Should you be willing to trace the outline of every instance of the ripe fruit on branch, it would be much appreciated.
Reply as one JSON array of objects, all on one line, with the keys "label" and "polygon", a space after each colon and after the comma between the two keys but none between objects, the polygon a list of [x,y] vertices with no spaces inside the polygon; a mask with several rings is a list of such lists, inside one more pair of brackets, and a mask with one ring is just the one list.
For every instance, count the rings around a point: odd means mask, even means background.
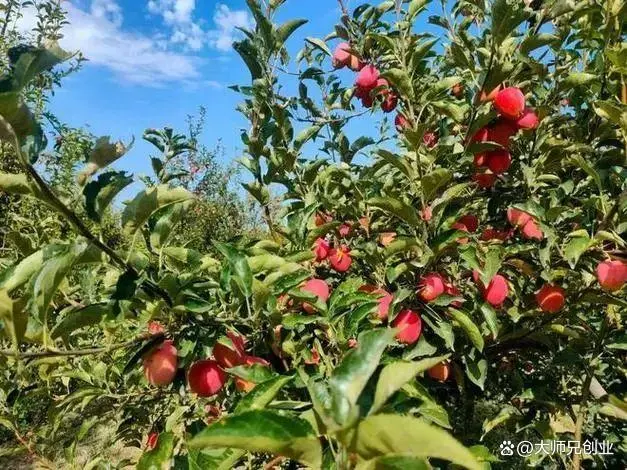
[{"label": "ripe fruit on branch", "polygon": [[[452,297],[461,297],[461,293],[457,287],[453,284],[451,282],[447,281],[444,285],[444,293]],[[464,300],[453,300],[450,305],[456,308],[462,307],[461,306]]]},{"label": "ripe fruit on branch", "polygon": [[316,258],[316,261],[321,262],[327,258],[330,250],[330,245],[328,241],[324,238],[318,238],[314,243],[313,251]]},{"label": "ripe fruit on branch", "polygon": [[486,288],[480,278],[478,271],[473,271],[473,277],[483,295],[485,301],[495,307],[501,306],[508,296],[509,292],[509,288],[508,283],[505,277],[497,273],[492,279]]},{"label": "ripe fruit on branch", "polygon": [[428,148],[432,148],[437,144],[438,140],[439,140],[437,135],[433,132],[426,132],[423,136],[423,142],[427,147]]},{"label": "ripe fruit on branch", "polygon": [[523,227],[526,223],[532,219],[532,216],[529,214],[516,208],[510,207],[507,211],[507,216],[509,223],[517,227]]},{"label": "ripe fruit on branch", "polygon": [[525,109],[525,99],[524,95],[520,89],[515,87],[509,87],[499,91],[494,100],[494,106],[501,115],[509,119],[519,119]]},{"label": "ripe fruit on branch", "polygon": [[431,206],[427,206],[422,210],[420,212],[420,218],[426,222],[429,222],[432,218],[433,215]]},{"label": "ripe fruit on branch", "polygon": [[495,229],[491,227],[487,227],[482,233],[479,239],[483,241],[498,240],[505,241],[509,239],[512,234],[512,230],[503,230]]},{"label": "ripe fruit on branch", "polygon": [[486,189],[491,188],[494,184],[497,178],[495,174],[488,172],[482,173],[476,173],[472,175],[472,180],[478,184],[480,188]]},{"label": "ripe fruit on branch", "polygon": [[472,143],[479,142],[485,142],[489,140],[489,128],[487,127],[482,127],[470,138],[470,142]]},{"label": "ripe fruit on branch", "polygon": [[[330,293],[330,289],[328,284],[324,280],[313,278],[315,279],[308,280],[301,288],[302,291],[308,292],[318,297],[318,301],[325,303],[329,297]],[[307,303],[303,303],[303,310],[309,314],[313,314],[315,310],[311,304]]]},{"label": "ripe fruit on branch", "polygon": [[486,154],[486,163],[488,168],[496,175],[502,174],[508,170],[511,165],[512,160],[510,153],[506,150],[495,150]]},{"label": "ripe fruit on branch", "polygon": [[[255,383],[236,376],[234,381],[236,388],[238,391],[247,393],[253,389],[257,385]],[[246,356],[244,363],[245,365],[250,367],[254,365],[259,365],[265,367],[270,367],[270,364],[264,359],[259,357],[253,356]]]},{"label": "ripe fruit on branch", "polygon": [[544,237],[543,233],[540,227],[537,222],[533,218],[524,225],[521,231],[523,238],[536,240],[541,241]]},{"label": "ripe fruit on branch", "polygon": [[345,67],[347,67],[354,71],[359,71],[363,67],[363,63],[362,63],[357,55],[352,52],[350,44],[346,42],[341,42],[343,43],[338,44],[333,54],[332,60],[332,64],[335,69],[339,69]]},{"label": "ripe fruit on branch", "polygon": [[431,273],[421,277],[418,287],[418,297],[425,302],[430,302],[436,299],[445,292],[445,280],[439,273]]},{"label": "ripe fruit on branch", "polygon": [[154,335],[161,334],[165,333],[165,329],[162,324],[157,321],[150,321],[148,324],[148,332]]},{"label": "ripe fruit on branch", "polygon": [[216,361],[207,359],[195,362],[190,368],[188,372],[188,384],[193,392],[202,397],[208,397],[216,395],[223,387],[227,379],[227,375]]},{"label": "ripe fruit on branch", "polygon": [[352,263],[352,259],[350,255],[350,249],[346,245],[342,245],[338,248],[334,248],[330,250],[328,259],[331,266],[335,271],[340,272],[346,272],[350,267]]},{"label": "ripe fruit on branch", "polygon": [[526,108],[523,113],[521,117],[516,121],[516,125],[521,129],[529,130],[536,129],[538,126],[540,121],[537,115],[532,109]]},{"label": "ripe fruit on branch", "polygon": [[395,118],[395,125],[397,132],[401,132],[407,129],[411,128],[411,126],[408,120],[403,114],[399,113],[398,113]]},{"label": "ripe fruit on branch", "polygon": [[377,311],[377,315],[379,319],[383,320],[387,319],[389,311],[390,306],[393,300],[393,295],[389,293],[383,289],[372,285],[363,285],[358,290],[362,292],[370,293],[375,294],[380,297],[376,301],[380,304]]},{"label": "ripe fruit on branch", "polygon": [[244,344],[245,344],[245,339],[241,336],[233,332],[228,332],[226,337],[220,338],[215,344],[213,348],[213,355],[216,361],[224,368],[230,368],[243,363],[246,356]]},{"label": "ripe fruit on branch", "polygon": [[171,340],[167,340],[160,345],[148,352],[143,359],[143,363],[144,375],[149,383],[156,386],[164,386],[168,385],[173,381],[177,371],[178,361],[176,348]]},{"label": "ripe fruit on branch", "polygon": [[311,349],[311,357],[307,358],[304,359],[305,364],[310,365],[315,365],[319,364],[320,360],[320,355],[317,349],[315,347]]},{"label": "ripe fruit on branch", "polygon": [[464,88],[463,84],[459,83],[456,84],[451,88],[452,95],[456,97],[457,98],[462,98],[464,93]]},{"label": "ripe fruit on branch", "polygon": [[397,328],[399,330],[396,334],[396,338],[399,342],[407,344],[413,344],[417,342],[422,332],[422,321],[420,315],[412,310],[408,309],[404,309],[397,315],[392,323],[392,327]]},{"label": "ripe fruit on branch", "polygon": [[395,240],[397,236],[396,232],[384,232],[379,235],[379,243],[383,246],[385,247],[389,245]]},{"label": "ripe fruit on branch", "polygon": [[346,237],[350,235],[352,231],[352,223],[348,222],[344,222],[338,229],[338,233],[340,237]]},{"label": "ripe fruit on branch", "polygon": [[477,230],[479,223],[479,219],[475,216],[470,214],[463,216],[456,222],[451,227],[455,229],[468,232],[473,233]]},{"label": "ripe fruit on branch", "polygon": [[509,148],[511,137],[515,135],[518,131],[518,126],[513,122],[505,119],[501,119],[498,121],[488,129],[488,141],[495,142],[499,144],[506,149]]},{"label": "ripe fruit on branch", "polygon": [[378,70],[374,65],[370,64],[362,68],[358,74],[356,79],[355,86],[359,89],[368,92],[372,91],[377,85],[380,74]]},{"label": "ripe fruit on branch", "polygon": [[484,103],[488,102],[493,101],[501,90],[501,85],[498,85],[497,87],[492,90],[488,93],[487,93],[483,90],[481,91],[479,99],[480,103]]},{"label": "ripe fruit on branch", "polygon": [[563,288],[550,284],[545,284],[536,294],[536,300],[541,310],[550,313],[555,313],[562,309],[565,302],[565,292]]},{"label": "ripe fruit on branch", "polygon": [[333,221],[333,217],[330,213],[317,212],[315,215],[315,225],[318,227],[331,222]]},{"label": "ripe fruit on branch", "polygon": [[627,264],[620,260],[608,260],[598,263],[596,271],[598,281],[602,288],[607,291],[615,291],[620,290],[627,280]]},{"label": "ripe fruit on branch", "polygon": [[146,446],[147,449],[151,450],[155,448],[158,442],[158,440],[159,434],[155,432],[151,432],[147,437]]},{"label": "ripe fruit on branch", "polygon": [[436,365],[427,370],[427,375],[433,379],[443,383],[447,381],[450,377],[451,367],[448,362],[443,362]]}]

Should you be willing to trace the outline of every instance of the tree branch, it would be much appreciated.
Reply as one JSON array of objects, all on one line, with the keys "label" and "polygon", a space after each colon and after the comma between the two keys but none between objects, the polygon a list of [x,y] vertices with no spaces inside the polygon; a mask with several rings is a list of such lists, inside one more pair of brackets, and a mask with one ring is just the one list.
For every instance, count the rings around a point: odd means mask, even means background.
[{"label": "tree branch", "polygon": [[68,350],[47,349],[43,351],[38,351],[19,353],[9,350],[0,350],[0,355],[7,357],[14,357],[18,359],[30,359],[50,357],[76,357],[101,354],[110,352],[121,349],[124,349],[149,339],[156,339],[165,335],[146,333],[126,342],[114,344],[110,346],[104,347],[84,349]]}]

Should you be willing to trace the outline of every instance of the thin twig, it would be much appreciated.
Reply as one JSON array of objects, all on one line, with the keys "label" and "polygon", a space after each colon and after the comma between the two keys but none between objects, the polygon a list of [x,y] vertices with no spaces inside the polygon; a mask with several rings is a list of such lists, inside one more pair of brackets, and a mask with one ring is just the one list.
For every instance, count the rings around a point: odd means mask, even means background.
[{"label": "thin twig", "polygon": [[71,350],[65,350],[49,349],[42,351],[38,351],[19,353],[9,350],[0,350],[0,355],[8,357],[16,357],[19,359],[30,359],[50,357],[75,357],[100,354],[114,351],[120,349],[124,349],[149,339],[156,339],[160,336],[163,337],[163,335],[158,335],[147,333],[125,342],[116,344],[106,347]]}]

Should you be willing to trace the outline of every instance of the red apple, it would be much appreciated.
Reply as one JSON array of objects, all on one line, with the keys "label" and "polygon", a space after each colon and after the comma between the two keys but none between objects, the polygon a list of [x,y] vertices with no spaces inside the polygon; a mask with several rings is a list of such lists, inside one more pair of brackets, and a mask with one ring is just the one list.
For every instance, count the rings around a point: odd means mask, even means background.
[{"label": "red apple", "polygon": [[149,383],[156,386],[167,386],[173,381],[177,371],[178,361],[176,348],[171,340],[167,340],[160,345],[154,348],[145,355],[143,359],[143,363],[144,375]]},{"label": "red apple", "polygon": [[432,148],[436,145],[438,141],[438,137],[435,133],[431,132],[426,132],[423,136],[423,142],[427,147],[428,148]]},{"label": "red apple", "polygon": [[447,381],[450,375],[451,370],[450,364],[446,362],[441,363],[436,365],[430,368],[427,372],[428,376],[433,379],[443,383]]},{"label": "red apple", "polygon": [[161,334],[165,333],[165,329],[162,324],[157,321],[150,321],[148,324],[148,332],[154,335]]},{"label": "red apple", "polygon": [[346,272],[350,267],[352,263],[352,259],[350,255],[350,249],[346,245],[342,245],[338,248],[334,248],[330,250],[329,255],[329,261],[331,266],[335,271],[340,272]]},{"label": "red apple", "polygon": [[531,215],[525,212],[512,207],[507,210],[507,217],[509,222],[513,225],[519,227],[523,227],[526,223],[532,219]]},{"label": "red apple", "polygon": [[399,113],[398,113],[395,118],[395,125],[397,132],[401,132],[407,129],[411,128],[411,126],[408,120],[403,114]]},{"label": "red apple", "polygon": [[328,213],[317,212],[315,215],[315,224],[317,227],[329,223],[333,220],[333,217]]},{"label": "red apple", "polygon": [[550,284],[546,284],[535,294],[536,300],[541,310],[545,312],[554,313],[558,312],[563,306],[565,302],[565,292],[563,288]]},{"label": "red apple", "polygon": [[396,232],[384,232],[379,235],[379,243],[383,246],[385,247],[389,245],[395,240],[397,236]]},{"label": "red apple", "polygon": [[234,367],[243,363],[246,356],[243,337],[240,336],[232,332],[228,332],[226,337],[220,338],[215,344],[212,352],[215,359],[222,367],[227,368]]},{"label": "red apple", "polygon": [[305,364],[310,365],[315,365],[319,364],[320,360],[320,355],[317,349],[315,347],[311,349],[311,357],[307,359],[304,360]]},{"label": "red apple", "polygon": [[486,90],[482,90],[480,94],[480,99],[478,100],[482,103],[493,101],[501,90],[501,85],[499,85],[487,94],[485,91]]},{"label": "red apple", "polygon": [[502,119],[489,128],[489,135],[488,140],[492,142],[496,142],[505,148],[509,148],[511,137],[517,133],[518,129],[517,125],[511,121]]},{"label": "red apple", "polygon": [[523,113],[521,117],[516,121],[516,125],[521,129],[531,130],[537,128],[540,121],[537,115],[532,109],[526,108]]},{"label": "red apple", "polygon": [[602,288],[607,291],[615,291],[620,290],[627,280],[627,264],[620,260],[608,260],[598,263],[596,271],[598,281]]},{"label": "red apple", "polygon": [[525,109],[525,96],[519,88],[513,87],[508,87],[498,93],[494,101],[494,105],[498,112],[503,116],[510,119],[519,119]]},{"label": "red apple", "polygon": [[332,64],[334,68],[338,69],[346,66],[350,60],[351,54],[351,49],[350,44],[346,42],[341,42],[343,43],[338,44],[333,54],[332,59]]},{"label": "red apple", "polygon": [[483,152],[481,153],[475,154],[473,160],[473,164],[478,168],[487,167],[487,161],[488,153],[487,152]]},{"label": "red apple", "polygon": [[422,332],[422,323],[420,315],[412,310],[408,309],[404,309],[396,316],[392,323],[392,327],[399,329],[395,337],[399,342],[407,344],[413,344],[417,342]]},{"label": "red apple", "polygon": [[534,219],[530,219],[523,227],[522,230],[522,234],[523,238],[537,240],[541,241],[544,237],[542,230]]},{"label": "red apple", "polygon": [[486,189],[491,188],[494,184],[497,178],[496,174],[485,172],[483,173],[476,173],[472,175],[472,180],[478,184],[480,188]]},{"label": "red apple", "polygon": [[494,150],[496,151],[489,152],[486,156],[487,162],[487,166],[491,172],[497,175],[501,174],[507,171],[511,165],[511,161],[512,161],[510,153],[506,150]]},{"label": "red apple", "polygon": [[483,232],[480,238],[482,241],[497,240],[505,241],[510,238],[512,234],[512,230],[501,230],[495,229],[491,227],[487,227]]},{"label": "red apple", "polygon": [[485,142],[489,140],[489,135],[490,135],[488,127],[483,127],[477,131],[470,139],[470,142],[474,143],[477,142]]},{"label": "red apple", "polygon": [[484,292],[484,299],[491,305],[497,307],[503,304],[509,293],[509,289],[508,284],[506,278],[499,274],[496,274],[492,279],[488,285]]},{"label": "red apple", "polygon": [[[306,282],[300,289],[304,291],[316,295],[321,302],[326,302],[329,297],[330,293],[330,289],[328,284],[324,280],[315,278]],[[303,303],[303,310],[309,314],[313,314],[315,310],[311,304],[307,303]]]},{"label": "red apple", "polygon": [[464,92],[464,88],[463,84],[459,83],[456,83],[452,88],[452,93],[456,98],[460,98],[463,97]]},{"label": "red apple", "polygon": [[473,215],[464,215],[456,222],[452,226],[452,228],[464,231],[473,233],[478,229],[479,221],[477,217]]},{"label": "red apple", "polygon": [[379,296],[377,300],[379,304],[377,315],[379,319],[383,320],[387,319],[390,307],[393,300],[393,295],[389,293],[383,289],[372,285],[364,285],[359,288],[358,291],[365,292],[375,294]]},{"label": "red apple", "polygon": [[439,273],[431,273],[422,277],[418,286],[418,297],[425,302],[430,302],[438,298],[445,290],[445,280]]},{"label": "red apple", "polygon": [[355,86],[363,90],[370,91],[376,87],[380,74],[378,70],[375,66],[370,64],[362,68],[358,74],[356,79]]},{"label": "red apple", "polygon": [[392,91],[390,91],[385,97],[381,104],[381,109],[386,113],[392,112],[396,107],[398,103],[398,96]]},{"label": "red apple", "polygon": [[349,222],[344,222],[338,229],[338,233],[340,237],[346,237],[350,235],[352,231],[352,224]]},{"label": "red apple", "polygon": [[[461,297],[461,293],[457,287],[453,284],[450,282],[446,282],[444,285],[445,291],[444,289],[444,293],[452,297]],[[456,308],[462,307],[461,306],[464,300],[454,300],[450,305]]]},{"label": "red apple", "polygon": [[147,437],[146,446],[147,449],[151,450],[155,448],[158,442],[158,440],[159,434],[155,432],[151,432]]},{"label": "red apple", "polygon": [[195,362],[190,368],[188,372],[188,383],[191,390],[199,396],[204,397],[208,397],[216,395],[223,387],[227,379],[227,375],[216,361],[206,359]]},{"label": "red apple", "polygon": [[320,262],[326,259],[329,253],[330,248],[330,244],[326,239],[322,238],[318,238],[314,243],[313,251],[316,258],[316,261]]},{"label": "red apple", "polygon": [[428,222],[432,219],[432,210],[430,206],[426,206],[423,210],[420,211],[420,216],[423,221]]}]

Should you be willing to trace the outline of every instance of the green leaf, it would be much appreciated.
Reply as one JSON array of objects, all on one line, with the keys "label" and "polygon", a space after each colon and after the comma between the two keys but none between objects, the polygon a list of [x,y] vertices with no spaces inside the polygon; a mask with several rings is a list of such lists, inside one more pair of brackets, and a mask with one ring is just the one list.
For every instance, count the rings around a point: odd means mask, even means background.
[{"label": "green leaf", "polygon": [[93,304],[71,311],[54,327],[51,333],[51,337],[54,339],[60,337],[67,337],[73,332],[79,329],[97,324],[111,311],[111,307],[105,303],[99,303],[97,304]]},{"label": "green leaf", "polygon": [[150,239],[150,243],[153,249],[159,249],[165,246],[170,238],[171,235],[174,228],[178,225],[194,203],[193,199],[182,202],[173,204],[164,209],[163,213],[156,222],[151,231]]},{"label": "green leaf", "polygon": [[312,37],[308,37],[304,40],[313,46],[326,54],[331,58],[332,54],[330,50],[324,41],[318,38]]},{"label": "green leaf", "polygon": [[157,443],[154,449],[144,452],[137,465],[137,470],[165,470],[170,468],[170,463],[174,447],[174,435],[170,432],[165,432],[160,434],[159,434]]},{"label": "green leaf", "polygon": [[411,1],[408,7],[407,19],[410,21],[414,19],[426,6],[431,0],[411,0]]},{"label": "green leaf", "polygon": [[387,346],[391,343],[396,331],[392,329],[375,329],[361,334],[358,339],[358,346],[347,353],[342,362],[333,372],[329,382],[336,421],[340,424],[345,423],[349,417],[356,416],[354,408],[362,392],[368,381],[377,368],[382,355]]},{"label": "green leaf", "polygon": [[422,459],[414,457],[399,455],[388,455],[359,463],[355,468],[355,470],[432,470],[433,467],[426,461]]},{"label": "green leaf", "polygon": [[244,254],[231,245],[224,243],[214,242],[214,244],[218,250],[228,261],[236,282],[244,295],[249,298],[252,294],[252,287],[253,277],[251,269]]},{"label": "green leaf", "polygon": [[130,234],[134,233],[146,223],[153,213],[162,208],[175,204],[193,200],[195,196],[183,188],[170,188],[166,185],[160,185],[154,187],[148,188],[137,195],[132,201],[128,203],[122,214],[122,225],[125,231]]},{"label": "green leaf", "polygon": [[564,90],[587,85],[597,80],[597,76],[593,74],[582,72],[571,72],[560,84],[561,89]]},{"label": "green leaf", "polygon": [[265,408],[269,403],[273,401],[276,396],[283,387],[294,378],[291,376],[287,377],[276,377],[265,382],[259,384],[239,401],[233,413],[241,413],[246,411]]},{"label": "green leaf", "polygon": [[484,340],[479,329],[472,320],[471,318],[461,311],[453,308],[449,308],[449,311],[454,321],[456,321],[459,325],[464,331],[472,343],[479,351],[482,351],[484,346]]},{"label": "green leaf", "polygon": [[315,137],[323,126],[319,125],[320,124],[315,124],[311,126],[304,129],[295,137],[294,142],[294,150],[299,151],[305,143]]},{"label": "green leaf", "polygon": [[567,261],[572,269],[574,269],[581,255],[592,245],[592,241],[589,236],[586,230],[582,229],[571,233],[568,236],[568,240],[562,247],[564,257]]},{"label": "green leaf", "polygon": [[44,319],[48,308],[59,286],[68,274],[74,265],[85,253],[90,246],[84,239],[79,239],[74,244],[56,247],[54,255],[51,256],[44,262],[39,271],[33,278],[32,285],[32,296],[29,301],[30,310],[40,319]]},{"label": "green leaf", "polygon": [[289,37],[300,27],[309,21],[305,19],[297,19],[288,21],[279,27],[276,32],[276,36],[279,46],[283,46]]},{"label": "green leaf", "polygon": [[401,219],[413,227],[420,225],[420,220],[416,211],[414,208],[399,200],[389,197],[376,197],[368,200],[366,204],[380,209],[393,215]]},{"label": "green leaf", "polygon": [[488,304],[484,302],[480,308],[481,313],[482,313],[490,331],[492,332],[493,339],[497,339],[499,326],[496,311]]},{"label": "green leaf", "polygon": [[245,63],[251,75],[252,80],[256,80],[262,77],[263,73],[263,69],[259,61],[259,53],[248,38],[241,41],[237,41],[233,43],[233,48],[240,56]]},{"label": "green leaf", "polygon": [[451,180],[453,175],[451,171],[447,169],[439,168],[428,174],[423,176],[422,181],[422,189],[424,196],[425,200],[428,201],[435,195],[438,190],[444,186]]},{"label": "green leaf", "polygon": [[381,372],[377,384],[373,403],[371,408],[369,414],[373,414],[377,412],[395,392],[399,390],[408,382],[421,372],[425,371],[447,359],[450,355],[445,355],[432,358],[429,358],[414,362],[399,361],[386,365]]},{"label": "green leaf", "polygon": [[16,264],[4,270],[0,275],[0,289],[6,289],[6,291],[10,293],[27,283],[30,278],[40,269],[44,259],[44,250],[39,250]]},{"label": "green leaf", "polygon": [[21,90],[33,80],[36,76],[45,71],[51,70],[55,66],[69,59],[73,55],[61,49],[56,41],[51,41],[44,44],[43,47],[36,47],[21,45],[14,47],[9,50],[7,55],[10,60],[10,74],[0,82],[0,91],[8,91],[8,89],[15,91]]},{"label": "green leaf", "polygon": [[466,113],[469,109],[467,105],[463,105],[449,101],[435,101],[431,103],[436,110],[440,111],[449,117],[455,122],[460,123],[464,121]]},{"label": "green leaf", "polygon": [[484,268],[481,271],[481,280],[483,284],[487,286],[495,275],[497,274],[502,264],[503,251],[500,246],[490,246],[488,252],[486,256]]},{"label": "green leaf", "polygon": [[559,38],[553,34],[545,33],[542,33],[527,37],[521,44],[520,48],[522,55],[527,55],[534,50],[538,48],[559,43]]},{"label": "green leaf", "polygon": [[88,216],[94,221],[99,222],[104,212],[116,196],[126,187],[133,182],[133,178],[126,175],[126,172],[121,171],[119,172],[109,172],[101,174],[97,180],[89,182],[83,189],[83,194],[85,198],[86,210]]},{"label": "green leaf", "polygon": [[401,69],[394,68],[387,70],[381,74],[383,78],[387,79],[400,93],[402,96],[411,97],[413,96],[414,92],[411,79],[407,72]]},{"label": "green leaf", "polygon": [[126,154],[133,144],[132,141],[128,146],[120,142],[110,143],[110,136],[103,136],[97,140],[88,158],[86,166],[79,174],[77,178],[78,182],[81,186],[85,184],[88,178],[93,175],[101,169],[106,167]]},{"label": "green leaf", "polygon": [[465,370],[468,377],[472,382],[483,390],[487,374],[488,363],[485,359],[475,360],[473,358],[466,356],[465,358],[466,368]]},{"label": "green leaf", "polygon": [[298,418],[286,416],[264,410],[253,410],[230,416],[208,427],[193,437],[187,445],[192,449],[230,447],[255,452],[278,454],[316,468],[321,467],[322,453],[321,445],[311,426],[308,422]]},{"label": "green leaf", "polygon": [[368,460],[392,454],[401,454],[407,457],[413,457],[421,459],[434,458],[446,460],[471,470],[482,470],[482,467],[470,451],[445,431],[429,424],[421,419],[408,416],[381,414],[370,416],[359,422],[354,428],[344,432],[339,436],[341,440],[352,452],[356,452],[361,458]]},{"label": "green leaf", "polygon": [[23,340],[26,332],[28,321],[28,313],[25,308],[25,302],[22,300],[14,301],[8,294],[6,290],[0,288],[0,318],[3,328],[7,333],[13,344],[15,351],[19,351],[19,347]]}]

